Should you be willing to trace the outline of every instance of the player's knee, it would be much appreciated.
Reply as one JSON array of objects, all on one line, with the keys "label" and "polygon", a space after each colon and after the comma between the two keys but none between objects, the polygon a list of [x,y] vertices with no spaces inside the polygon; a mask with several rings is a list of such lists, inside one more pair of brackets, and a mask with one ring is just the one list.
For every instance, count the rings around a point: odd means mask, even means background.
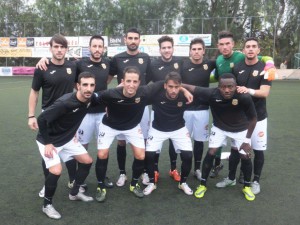
[{"label": "player's knee", "polygon": [[108,150],[98,150],[98,151],[97,155],[99,159],[107,159],[108,157]]},{"label": "player's knee", "polygon": [[61,164],[56,165],[49,168],[49,172],[53,174],[59,176],[60,174],[61,176],[62,168]]},{"label": "player's knee", "polygon": [[182,162],[183,161],[191,161],[192,159],[192,155],[193,157],[192,151],[186,151],[182,150],[181,153]]}]

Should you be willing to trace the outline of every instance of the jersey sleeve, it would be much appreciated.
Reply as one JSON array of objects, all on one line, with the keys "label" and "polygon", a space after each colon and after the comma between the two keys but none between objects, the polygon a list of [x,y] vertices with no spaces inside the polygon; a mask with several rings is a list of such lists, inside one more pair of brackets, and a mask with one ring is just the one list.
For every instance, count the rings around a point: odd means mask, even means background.
[{"label": "jersey sleeve", "polygon": [[39,91],[40,89],[43,85],[43,72],[39,69],[35,69],[33,78],[32,83],[32,84],[31,88],[36,91]]},{"label": "jersey sleeve", "polygon": [[209,100],[213,90],[214,90],[213,88],[197,87],[196,87],[193,94],[197,99],[198,100],[203,104],[209,104]]},{"label": "jersey sleeve", "polygon": [[253,101],[250,95],[248,94],[241,94],[242,98],[243,98],[242,103],[243,101],[243,106],[245,111],[246,117],[247,115],[248,121],[249,121],[256,117],[257,117],[255,106]]},{"label": "jersey sleeve", "polygon": [[40,115],[37,120],[39,128],[39,131],[46,144],[50,144],[50,140],[48,132],[48,128],[49,124],[56,120],[58,118],[66,112],[66,110],[64,102],[60,100],[57,100],[49,107],[43,112]]},{"label": "jersey sleeve", "polygon": [[110,66],[109,75],[113,75],[111,76],[117,75],[118,71],[117,66],[117,61],[115,57],[114,56],[110,62]]}]

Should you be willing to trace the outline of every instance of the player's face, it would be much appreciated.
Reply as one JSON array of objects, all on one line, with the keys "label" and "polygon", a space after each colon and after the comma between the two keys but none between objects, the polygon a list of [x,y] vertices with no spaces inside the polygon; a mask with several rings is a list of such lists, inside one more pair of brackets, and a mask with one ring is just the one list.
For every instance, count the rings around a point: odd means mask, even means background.
[{"label": "player's face", "polygon": [[54,41],[51,48],[50,46],[50,51],[52,54],[52,58],[53,58],[58,61],[64,60],[65,56],[65,55],[67,52],[67,48],[62,45],[55,42]]},{"label": "player's face", "polygon": [[230,57],[231,56],[233,52],[234,42],[232,39],[233,38],[223,38],[219,40],[218,41],[218,49],[222,55],[226,58]]},{"label": "player's face", "polygon": [[205,50],[202,44],[198,43],[197,44],[193,44],[191,47],[190,52],[190,56],[193,62],[200,62],[198,61],[202,62],[204,54],[205,54]]},{"label": "player's face", "polygon": [[133,97],[135,95],[138,88],[140,84],[139,75],[136,73],[125,73],[124,78],[122,80],[123,88],[123,92],[124,96],[129,97]]},{"label": "player's face", "polygon": [[140,42],[140,37],[138,33],[129,33],[131,32],[127,33],[127,35],[124,39],[125,43],[127,47],[128,51],[134,52],[134,51],[138,50],[138,49]]},{"label": "player's face", "polygon": [[249,60],[251,60],[257,58],[257,56],[260,52],[260,49],[257,42],[255,40],[251,40],[246,42],[244,47],[243,52],[244,53],[246,58]]},{"label": "player's face", "polygon": [[78,99],[84,102],[90,99],[94,91],[95,87],[95,79],[93,78],[81,78],[80,83],[77,83],[78,95],[77,94]]},{"label": "player's face", "polygon": [[161,43],[160,50],[159,49],[161,56],[162,60],[166,62],[171,61],[173,55],[174,49],[171,42],[167,41]]},{"label": "player's face", "polygon": [[221,77],[218,87],[221,93],[221,94],[224,98],[225,99],[231,99],[233,96],[236,90],[236,83],[234,79],[232,78],[228,78],[222,79]]},{"label": "player's face", "polygon": [[90,54],[91,54],[90,59],[93,61],[99,62],[100,61],[103,54],[104,48],[104,44],[102,40],[100,39],[94,39],[91,41],[91,45],[89,46]]},{"label": "player's face", "polygon": [[170,100],[175,99],[179,96],[178,95],[180,90],[181,84],[179,83],[174,82],[173,80],[169,80],[168,82],[164,84],[164,87],[166,91],[166,94],[167,98],[172,99]]}]

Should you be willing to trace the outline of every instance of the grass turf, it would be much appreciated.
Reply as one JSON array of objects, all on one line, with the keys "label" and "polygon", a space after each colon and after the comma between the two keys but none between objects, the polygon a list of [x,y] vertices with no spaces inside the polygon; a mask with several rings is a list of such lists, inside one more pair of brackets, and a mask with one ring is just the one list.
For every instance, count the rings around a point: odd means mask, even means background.
[{"label": "grass turf", "polygon": [[[208,179],[208,189],[204,198],[199,200],[192,196],[186,196],[168,176],[169,162],[167,143],[165,143],[159,162],[160,176],[158,187],[151,195],[141,199],[136,198],[129,191],[129,181],[123,188],[115,187],[107,190],[107,201],[103,203],[94,202],[88,203],[68,201],[67,174],[65,168],[59,181],[57,191],[54,198],[54,206],[62,215],[62,219],[58,221],[50,220],[41,212],[42,200],[37,195],[43,184],[43,178],[41,166],[41,159],[35,141],[36,133],[29,130],[27,125],[28,97],[32,78],[26,77],[0,77],[0,95],[1,103],[0,132],[1,140],[0,175],[1,179],[0,206],[0,212],[1,224],[123,224],[219,224],[223,225],[244,224],[263,224],[290,225],[299,223],[300,196],[298,167],[299,163],[299,141],[298,141],[300,122],[298,113],[300,109],[299,101],[300,95],[299,91],[300,81],[274,81],[268,101],[268,150],[265,155],[265,164],[261,180],[261,191],[254,202],[248,202],[241,193],[242,185],[238,184],[236,186],[225,189],[215,189],[215,184],[227,175],[228,161],[224,161],[224,168],[217,179]],[[109,177],[115,182],[118,177],[118,170],[114,144],[111,149],[108,170]],[[93,165],[89,176],[86,181],[89,187],[88,194],[94,197],[96,186],[96,179]],[[129,180],[131,173],[132,154],[128,146],[126,167]],[[194,191],[199,182],[191,174],[187,182]],[[96,159],[96,146],[94,142],[90,146],[90,153]],[[179,159],[176,166],[180,168]]]}]

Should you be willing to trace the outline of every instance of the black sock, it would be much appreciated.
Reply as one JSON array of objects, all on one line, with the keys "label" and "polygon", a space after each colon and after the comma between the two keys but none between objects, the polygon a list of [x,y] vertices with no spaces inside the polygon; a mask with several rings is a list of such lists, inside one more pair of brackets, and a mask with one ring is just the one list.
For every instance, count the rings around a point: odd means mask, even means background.
[{"label": "black sock", "polygon": [[199,141],[194,141],[194,147],[193,151],[194,155],[194,171],[197,171],[195,170],[200,169],[202,157],[203,151],[203,142]]},{"label": "black sock", "polygon": [[107,159],[100,159],[97,157],[96,165],[95,167],[97,180],[98,182],[98,187],[103,188],[105,188],[104,182],[106,174],[108,161],[108,157]]},{"label": "black sock", "polygon": [[42,167],[45,179],[46,179],[49,173],[49,171],[46,167],[45,161],[42,159]]},{"label": "black sock", "polygon": [[126,154],[127,156],[126,149],[126,145],[123,146],[119,145],[117,147],[117,159],[120,172],[120,174],[126,174],[125,168],[126,164]]},{"label": "black sock", "polygon": [[208,151],[203,161],[202,170],[201,185],[202,185],[206,186],[206,182],[210,172],[213,165],[213,163],[215,156],[210,154],[209,153]]},{"label": "black sock", "polygon": [[69,179],[70,182],[73,182],[75,179],[77,168],[77,161],[74,159],[72,159],[66,162],[65,163],[66,167],[68,171]]},{"label": "black sock", "polygon": [[159,171],[158,166],[159,159],[160,155],[160,153],[156,153],[155,155],[154,164],[155,167],[154,168],[155,171]]},{"label": "black sock", "polygon": [[147,167],[147,171],[149,176],[149,179],[151,183],[154,183],[154,176],[155,164],[154,166],[155,162],[155,156],[158,155],[154,152],[148,152],[146,151],[145,155],[145,159]]},{"label": "black sock", "polygon": [[192,158],[193,156],[192,151],[187,151],[181,150],[181,152],[180,154],[182,162],[181,167],[181,177],[180,184],[185,183],[192,167]]},{"label": "black sock", "polygon": [[78,163],[78,169],[75,176],[75,182],[72,189],[71,190],[70,194],[75,196],[76,195],[78,194],[80,185],[82,185],[84,182],[89,173],[90,169],[92,165],[92,163],[88,164]]},{"label": "black sock", "polygon": [[221,163],[221,159],[222,147],[219,147],[215,155],[215,167],[219,166]]},{"label": "black sock", "polygon": [[176,168],[177,154],[175,150],[174,146],[171,140],[169,138],[169,154],[171,167],[171,171],[175,170]]},{"label": "black sock", "polygon": [[229,174],[228,178],[231,180],[234,180],[236,177],[236,173],[237,167],[240,161],[240,156],[238,150],[231,149],[231,153],[229,157]]},{"label": "black sock", "polygon": [[254,150],[253,149],[254,153],[254,169],[253,167],[254,176],[253,181],[257,181],[259,184],[259,181],[263,167],[264,163],[264,151]]},{"label": "black sock", "polygon": [[132,186],[136,186],[137,183],[143,171],[144,167],[144,160],[139,160],[135,158],[134,159],[132,166],[132,179],[131,184]]},{"label": "black sock", "polygon": [[57,186],[58,179],[60,178],[60,175],[56,175],[49,172],[48,176],[46,177],[45,184],[45,192],[44,203],[44,207],[49,204],[52,204],[52,199],[55,193]]},{"label": "black sock", "polygon": [[251,182],[249,181],[251,181],[252,169],[252,163],[251,159],[241,159],[241,168],[243,172],[244,176],[244,186],[250,186]]}]

